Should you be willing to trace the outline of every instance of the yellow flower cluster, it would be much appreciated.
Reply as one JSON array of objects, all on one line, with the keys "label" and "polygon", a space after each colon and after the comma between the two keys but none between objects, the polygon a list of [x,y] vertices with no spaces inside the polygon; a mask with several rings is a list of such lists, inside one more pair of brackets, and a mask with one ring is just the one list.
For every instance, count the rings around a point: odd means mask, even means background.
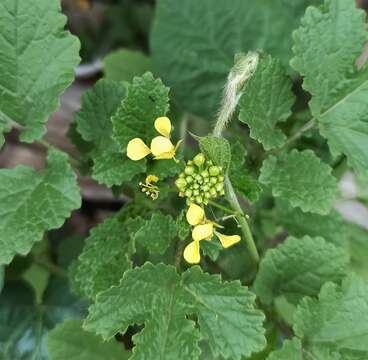
[{"label": "yellow flower cluster", "polygon": [[219,225],[211,221],[206,219],[205,212],[201,206],[191,203],[186,214],[186,218],[189,224],[193,226],[192,233],[192,239],[193,241],[188,244],[184,250],[184,258],[187,262],[191,264],[195,264],[200,262],[200,241],[205,240],[211,240],[214,234],[216,235],[225,249],[239,242],[241,237],[238,235],[224,235],[214,229],[220,227]]},{"label": "yellow flower cluster", "polygon": [[181,140],[174,146],[170,140],[170,136],[172,129],[172,127],[170,119],[166,117],[160,117],[155,120],[154,124],[155,130],[163,136],[158,136],[153,138],[149,147],[145,144],[143,140],[139,138],[135,138],[129,141],[127,148],[127,156],[132,160],[137,161],[142,159],[148,155],[152,154],[155,160],[166,159],[171,159],[175,158],[176,151],[180,144]]}]

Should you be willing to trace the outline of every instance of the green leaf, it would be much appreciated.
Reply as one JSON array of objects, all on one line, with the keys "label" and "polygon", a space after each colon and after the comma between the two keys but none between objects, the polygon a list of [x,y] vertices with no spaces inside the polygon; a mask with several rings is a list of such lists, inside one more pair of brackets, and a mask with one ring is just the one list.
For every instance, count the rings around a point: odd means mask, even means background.
[{"label": "green leaf", "polygon": [[146,171],[145,161],[134,162],[129,160],[123,153],[116,142],[112,138],[112,125],[111,118],[120,105],[122,100],[126,94],[126,90],[123,84],[115,81],[103,79],[98,82],[95,87],[85,93],[82,98],[82,105],[81,109],[75,116],[77,126],[77,130],[84,140],[93,145],[90,155],[93,161],[92,176],[97,181],[110,187],[114,185],[120,185],[131,180],[136,175]]},{"label": "green leaf", "polygon": [[366,100],[368,96],[368,67],[358,71],[355,62],[361,53],[368,38],[365,12],[357,9],[354,1],[338,0],[326,0],[324,6],[320,8],[310,7],[302,20],[302,25],[294,34],[294,44],[293,51],[295,56],[291,62],[292,66],[304,76],[303,88],[313,95],[309,105],[322,135],[327,139],[332,154],[336,156],[341,153],[346,155],[350,164],[357,173],[364,176],[368,176],[368,104]]},{"label": "green leaf", "polygon": [[282,348],[271,353],[267,358],[267,360],[312,360],[314,359],[308,357],[307,358],[308,354],[303,354],[300,340],[296,338],[294,338],[290,340],[284,340],[283,343]]},{"label": "green leaf", "polygon": [[235,281],[223,283],[220,276],[203,273],[199,267],[192,267],[183,274],[182,280],[184,289],[191,297],[190,305],[191,311],[198,314],[198,318],[201,334],[204,338],[208,339],[211,350],[215,356],[221,355],[227,359],[239,359],[243,356],[249,356],[251,353],[261,351],[266,344],[263,325],[264,317],[262,312],[254,308],[255,300],[255,295],[246,288],[241,286],[240,282]]},{"label": "green leaf", "polygon": [[1,294],[4,284],[4,280],[5,270],[4,266],[0,266],[0,294]]},{"label": "green leaf", "polygon": [[107,339],[112,338],[116,333],[125,331],[129,324],[146,322],[144,330],[138,335],[133,336],[137,346],[133,348],[133,359],[197,359],[199,355],[199,348],[197,344],[199,337],[198,331],[194,327],[194,323],[186,318],[185,314],[184,299],[185,295],[179,285],[180,278],[173,267],[161,264],[155,266],[147,262],[144,266],[126,272],[119,285],[112,288],[98,295],[95,304],[90,307],[90,313],[84,325],[87,330],[94,331]]},{"label": "green leaf", "polygon": [[[296,335],[301,338],[304,345],[311,354],[325,353],[330,354],[334,352],[351,355],[355,352],[359,356],[354,359],[363,359],[368,358],[368,284],[364,281],[355,275],[351,275],[339,286],[333,283],[326,283],[322,288],[318,299],[314,299],[307,297],[301,301],[294,316],[294,330]],[[347,357],[341,356],[341,359],[353,359],[353,357]],[[327,357],[316,357],[319,358],[324,359]]]},{"label": "green leaf", "polygon": [[27,359],[48,360],[45,341],[47,332],[57,324],[62,322],[67,319],[83,317],[86,309],[85,304],[71,295],[68,289],[68,284],[63,280],[52,278],[44,294],[42,304],[36,304],[35,298],[31,289],[22,282],[9,282],[5,287],[0,298],[0,359]]},{"label": "green leaf", "polygon": [[261,169],[261,174],[259,179],[262,184],[272,187],[272,194],[276,197],[280,197],[289,203],[292,207],[300,207],[303,212],[314,212],[322,215],[330,212],[337,190],[337,181],[332,175],[330,166],[321,162],[314,152],[310,150],[300,151],[294,150],[289,153],[284,153],[276,157],[271,155],[265,160]]},{"label": "green leaf", "polygon": [[81,200],[75,174],[68,163],[67,155],[59,151],[51,149],[48,154],[46,170],[38,173],[30,167],[18,166],[13,169],[0,169],[0,241],[1,247],[0,264],[8,264],[16,254],[25,255],[30,251],[34,243],[41,240],[45,231],[59,228],[70,215],[71,211],[80,207]]},{"label": "green leaf", "polygon": [[231,162],[231,150],[229,142],[223,138],[212,136],[208,136],[204,137],[195,137],[198,141],[201,152],[205,155],[206,159],[212,160],[214,164],[222,167],[225,173],[226,173]]},{"label": "green leaf", "polygon": [[200,247],[201,249],[202,254],[209,257],[212,261],[217,261],[221,251],[223,250],[223,247],[220,242],[217,238],[214,238],[210,240],[212,241],[206,241],[202,242]]},{"label": "green leaf", "polygon": [[147,73],[142,76],[134,78],[132,84],[127,87],[127,94],[116,113],[112,118],[113,128],[113,135],[120,147],[121,151],[126,151],[127,144],[132,139],[136,137],[142,138],[149,145],[153,137],[160,135],[154,129],[154,122],[157,117],[165,116],[169,108],[168,88],[164,86],[160,79],[155,79],[151,73]]},{"label": "green leaf", "polygon": [[11,129],[11,125],[7,123],[2,122],[1,117],[1,108],[0,111],[0,149],[1,149],[5,142],[5,139],[4,134],[10,131]]},{"label": "green leaf", "polygon": [[131,82],[135,76],[141,76],[146,72],[151,70],[151,60],[145,55],[141,52],[127,49],[121,49],[110,53],[104,58],[103,63],[104,72],[107,79],[118,81],[124,81]]},{"label": "green leaf", "polygon": [[336,210],[332,210],[328,215],[322,215],[311,213],[306,213],[297,208],[293,208],[284,201],[276,201],[276,210],[277,218],[280,223],[291,236],[301,237],[305,235],[308,235],[312,237],[319,236],[323,237],[327,241],[332,243],[337,246],[346,247],[347,243],[347,235],[348,237],[346,226],[341,215]]},{"label": "green leaf", "polygon": [[[291,32],[298,26],[300,17],[304,12],[306,5],[320,3],[320,0],[296,0],[292,1],[278,0],[236,0],[228,1],[224,0],[216,1],[215,7],[212,0],[187,0],[179,6],[175,0],[160,0],[157,5],[154,25],[151,34],[151,47],[154,67],[162,78],[173,90],[174,95],[185,109],[211,119],[215,114],[220,103],[221,93],[229,71],[233,67],[235,54],[241,52],[246,53],[250,50],[263,49],[273,55],[283,59],[284,65],[289,61],[291,45]],[[272,32],[269,26],[272,19]]]},{"label": "green leaf", "polygon": [[0,118],[5,121],[12,120],[24,127],[21,137],[22,141],[31,142],[40,138],[46,131],[45,124],[49,115],[58,108],[58,98],[72,81],[74,77],[74,69],[78,64],[80,60],[78,53],[80,45],[78,40],[63,29],[67,18],[60,13],[60,0],[34,0],[31,7],[28,2],[20,2],[12,0],[2,0],[0,6],[1,22],[0,51],[0,96],[1,100],[0,111]]},{"label": "green leaf", "polygon": [[78,320],[68,320],[57,326],[49,332],[46,342],[50,360],[63,360],[67,359],[90,360],[99,360],[103,359],[118,360],[128,359],[130,353],[124,350],[124,345],[118,342],[114,339],[108,342],[103,342],[100,337],[85,331],[82,328],[82,321]]},{"label": "green leaf", "polygon": [[368,252],[368,230],[357,225],[351,223],[347,224],[349,247],[351,259],[351,268],[358,274],[368,280],[368,266],[367,262]]},{"label": "green leaf", "polygon": [[249,171],[244,164],[245,162],[245,156],[246,152],[244,147],[241,143],[237,142],[231,146],[231,162],[229,172],[229,176],[230,180],[236,191],[244,196],[251,202],[257,201],[262,190],[261,186],[258,181],[249,172]]},{"label": "green leaf", "polygon": [[264,316],[262,312],[254,308],[255,296],[238,282],[223,283],[219,276],[213,276],[203,273],[199,267],[194,267],[184,273],[181,279],[173,267],[161,264],[157,265],[147,263],[140,268],[136,268],[125,273],[119,285],[111,288],[97,296],[96,303],[90,307],[88,316],[84,325],[87,330],[94,331],[107,339],[112,337],[119,332],[124,332],[129,324],[135,323],[140,324],[145,322],[145,329],[133,338],[137,344],[133,351],[133,359],[198,359],[200,351],[198,346],[198,342],[200,338],[198,329],[194,327],[194,323],[186,318],[186,314],[197,314],[201,336],[208,339],[215,356],[220,353],[226,359],[240,359],[241,355],[247,355],[261,350],[265,345],[264,330],[262,326]]},{"label": "green leaf", "polygon": [[250,136],[254,139],[262,143],[265,150],[280,147],[285,141],[286,137],[284,133],[277,127],[277,123],[285,121],[291,114],[291,108],[296,98],[291,91],[292,83],[290,78],[286,73],[280,61],[269,56],[262,54],[254,74],[246,83],[243,89],[243,93],[240,99],[239,106],[240,107],[239,120],[249,126],[250,130]]},{"label": "green leaf", "polygon": [[176,223],[178,231],[178,236],[181,241],[186,240],[191,230],[191,226],[190,225],[186,219],[186,211],[184,210],[183,209],[178,217],[177,216]]},{"label": "green leaf", "polygon": [[160,212],[154,212],[150,219],[145,221],[143,225],[133,236],[134,240],[148,249],[150,253],[155,254],[163,254],[167,249],[172,241],[177,235],[178,231],[176,223],[173,218],[169,215],[164,215]]},{"label": "green leaf", "polygon": [[254,290],[260,298],[263,303],[270,304],[277,296],[284,295],[291,302],[296,302],[306,295],[312,296],[318,294],[322,285],[328,281],[339,281],[347,274],[349,259],[347,252],[343,249],[326,242],[323,238],[319,237],[313,238],[306,236],[300,239],[290,237],[284,242],[273,249],[269,249],[264,257],[261,261],[259,270],[254,285]]},{"label": "green leaf", "polygon": [[134,246],[130,240],[129,234],[126,230],[126,224],[120,220],[118,216],[114,216],[106,219],[100,224],[93,228],[86,242],[86,244],[75,265],[73,271],[73,281],[81,293],[87,298],[94,299],[98,293],[109,288],[114,285],[118,284],[125,271],[132,267],[131,256],[134,252]]}]

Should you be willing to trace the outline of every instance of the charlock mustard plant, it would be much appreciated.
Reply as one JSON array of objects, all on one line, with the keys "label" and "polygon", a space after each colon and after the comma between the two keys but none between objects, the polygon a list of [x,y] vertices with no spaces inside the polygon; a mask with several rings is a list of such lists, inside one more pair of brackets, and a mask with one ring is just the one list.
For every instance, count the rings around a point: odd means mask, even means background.
[{"label": "charlock mustard plant", "polygon": [[224,186],[224,180],[223,169],[219,166],[215,166],[211,160],[206,160],[205,156],[201,153],[199,153],[191,160],[187,162],[184,170],[179,176],[175,183],[179,191],[179,196],[187,198],[187,204],[194,203],[207,205],[209,200],[221,196],[225,195]]}]

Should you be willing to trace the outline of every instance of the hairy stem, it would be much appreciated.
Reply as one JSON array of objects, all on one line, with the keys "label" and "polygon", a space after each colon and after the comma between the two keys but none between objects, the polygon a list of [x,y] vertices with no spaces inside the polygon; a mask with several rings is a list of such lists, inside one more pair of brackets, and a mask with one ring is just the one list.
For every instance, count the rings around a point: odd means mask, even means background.
[{"label": "hairy stem", "polygon": [[[228,78],[224,91],[224,95],[216,123],[214,128],[213,135],[217,137],[223,137],[223,132],[226,126],[230,121],[234,113],[240,98],[242,89],[246,82],[254,73],[257,67],[259,57],[258,53],[251,52],[249,53],[238,61],[230,72]],[[228,176],[225,176],[226,196],[233,210],[240,225],[244,240],[253,261],[257,264],[259,261],[259,255],[250,228],[233,187],[231,182]]]}]

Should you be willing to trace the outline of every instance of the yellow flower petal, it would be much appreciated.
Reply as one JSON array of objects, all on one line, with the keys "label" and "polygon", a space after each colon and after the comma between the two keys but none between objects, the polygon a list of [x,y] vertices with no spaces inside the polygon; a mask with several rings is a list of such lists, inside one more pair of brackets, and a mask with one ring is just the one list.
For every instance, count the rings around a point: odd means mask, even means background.
[{"label": "yellow flower petal", "polygon": [[155,120],[154,125],[155,129],[162,135],[165,137],[169,138],[170,137],[171,129],[172,129],[171,122],[168,117],[160,117]]},{"label": "yellow flower petal", "polygon": [[227,248],[239,242],[241,239],[239,235],[225,235],[218,232],[215,232],[221,243],[224,248]]},{"label": "yellow flower petal", "polygon": [[151,151],[145,143],[139,138],[135,138],[131,140],[130,140],[127,147],[127,155],[130,159],[135,161],[143,159],[146,156],[151,153]]},{"label": "yellow flower petal", "polygon": [[186,218],[189,224],[193,226],[197,225],[201,222],[203,221],[205,214],[204,209],[198,205],[193,203],[191,203],[188,210],[186,214]]},{"label": "yellow flower petal", "polygon": [[166,152],[161,154],[154,157],[154,160],[158,160],[173,159],[175,156],[175,152],[174,150],[170,152]]},{"label": "yellow flower petal", "polygon": [[193,241],[190,243],[185,247],[183,255],[185,260],[189,263],[191,264],[195,264],[200,262],[200,251],[199,242],[197,241]]},{"label": "yellow flower petal", "polygon": [[148,175],[145,180],[146,185],[147,184],[150,184],[158,182],[159,178],[157,176],[153,175]]},{"label": "yellow flower petal", "polygon": [[152,154],[156,157],[162,156],[163,154],[168,153],[174,152],[175,154],[175,150],[174,146],[171,141],[167,138],[162,136],[159,136],[154,138],[151,142],[151,148]]},{"label": "yellow flower petal", "polygon": [[195,226],[192,232],[192,236],[193,240],[198,241],[206,239],[210,239],[212,236],[214,231],[212,223],[205,223],[207,224],[199,225]]}]

